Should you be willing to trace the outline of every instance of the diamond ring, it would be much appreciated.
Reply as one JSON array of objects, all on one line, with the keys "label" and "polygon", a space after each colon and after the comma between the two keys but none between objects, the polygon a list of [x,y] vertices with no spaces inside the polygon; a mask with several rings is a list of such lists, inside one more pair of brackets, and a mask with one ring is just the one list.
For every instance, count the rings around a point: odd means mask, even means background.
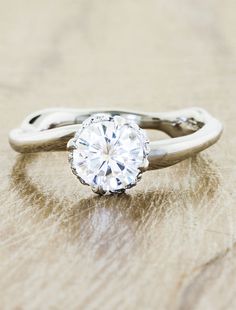
[{"label": "diamond ring", "polygon": [[[9,135],[9,141],[13,149],[21,153],[28,153],[46,151],[68,150],[70,163],[72,171],[78,178],[82,184],[90,185],[93,191],[99,194],[121,193],[136,185],[145,171],[167,167],[177,163],[207,148],[218,140],[222,132],[222,124],[202,108],[192,108],[173,112],[161,113],[139,113],[127,111],[97,111],[60,108],[39,111],[28,116],[23,122],[20,128],[12,130]],[[149,141],[146,129],[153,129],[160,130],[168,134],[172,139]]]}]

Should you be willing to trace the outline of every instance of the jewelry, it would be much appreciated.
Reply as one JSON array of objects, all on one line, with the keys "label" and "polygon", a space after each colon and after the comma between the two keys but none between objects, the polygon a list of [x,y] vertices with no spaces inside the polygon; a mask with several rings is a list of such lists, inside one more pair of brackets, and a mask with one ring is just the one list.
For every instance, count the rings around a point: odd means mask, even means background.
[{"label": "jewelry", "polygon": [[[218,140],[222,132],[222,124],[202,108],[193,108],[167,113],[140,113],[125,111],[98,111],[60,108],[39,111],[28,116],[23,122],[20,128],[12,130],[9,135],[9,141],[13,149],[21,153],[28,153],[44,151],[56,151],[68,149],[69,153],[69,160],[72,171],[84,185],[90,185],[93,191],[100,194],[121,193],[137,184],[144,171],[163,168],[177,163],[207,148]],[[161,130],[173,138],[155,141],[149,141],[144,129],[152,129]]]}]

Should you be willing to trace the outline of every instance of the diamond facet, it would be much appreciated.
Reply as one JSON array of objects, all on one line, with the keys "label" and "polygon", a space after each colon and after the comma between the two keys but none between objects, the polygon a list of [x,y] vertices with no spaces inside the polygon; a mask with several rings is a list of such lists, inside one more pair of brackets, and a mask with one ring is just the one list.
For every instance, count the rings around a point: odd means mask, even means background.
[{"label": "diamond facet", "polygon": [[83,122],[81,129],[76,133],[74,138],[69,141],[68,146],[70,153],[69,159],[71,164],[72,171],[79,179],[83,183],[91,186],[94,191],[101,194],[118,193],[122,192],[126,189],[135,185],[141,176],[141,172],[147,168],[148,164],[147,156],[149,151],[148,140],[145,133],[136,123],[119,116],[112,116],[109,114],[95,114]]}]

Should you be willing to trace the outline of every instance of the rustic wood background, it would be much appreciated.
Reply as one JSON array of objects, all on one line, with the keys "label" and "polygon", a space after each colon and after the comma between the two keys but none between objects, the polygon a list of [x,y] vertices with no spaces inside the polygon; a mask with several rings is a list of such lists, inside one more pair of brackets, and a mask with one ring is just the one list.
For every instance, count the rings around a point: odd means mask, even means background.
[{"label": "rustic wood background", "polygon": [[[236,0],[118,0],[76,0],[6,1],[0,0],[0,7],[0,267],[0,309],[171,309],[236,309],[236,207],[235,203],[236,159]],[[167,111],[196,105],[207,109],[224,123],[225,130],[221,140],[217,145],[197,156],[173,167],[145,174],[142,182],[127,194],[119,197],[98,197],[87,188],[79,184],[68,166],[66,152],[22,156],[15,153],[8,144],[8,132],[20,123],[27,114],[35,110],[50,107],[98,107],[125,108],[152,111]]]}]

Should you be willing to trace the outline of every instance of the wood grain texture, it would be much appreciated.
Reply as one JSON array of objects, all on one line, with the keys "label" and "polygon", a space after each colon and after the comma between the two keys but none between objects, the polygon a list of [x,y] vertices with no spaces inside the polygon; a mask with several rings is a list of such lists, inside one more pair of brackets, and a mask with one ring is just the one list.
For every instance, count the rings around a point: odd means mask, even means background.
[{"label": "wood grain texture", "polygon": [[[0,309],[179,309],[236,309],[236,210],[235,206],[236,162],[235,114],[236,110],[236,4],[234,0],[183,0],[179,1],[169,0],[102,0],[98,1],[86,0],[0,1],[0,177]],[[90,192],[89,188],[81,186],[70,172],[66,152],[23,156],[13,152],[8,144],[8,132],[22,121],[24,116],[35,110],[54,106],[123,108],[152,111],[165,111],[198,105],[208,110],[223,122],[225,129],[222,138],[218,144],[198,156],[166,169],[145,173],[143,181],[125,195],[117,197],[98,197]]]}]

